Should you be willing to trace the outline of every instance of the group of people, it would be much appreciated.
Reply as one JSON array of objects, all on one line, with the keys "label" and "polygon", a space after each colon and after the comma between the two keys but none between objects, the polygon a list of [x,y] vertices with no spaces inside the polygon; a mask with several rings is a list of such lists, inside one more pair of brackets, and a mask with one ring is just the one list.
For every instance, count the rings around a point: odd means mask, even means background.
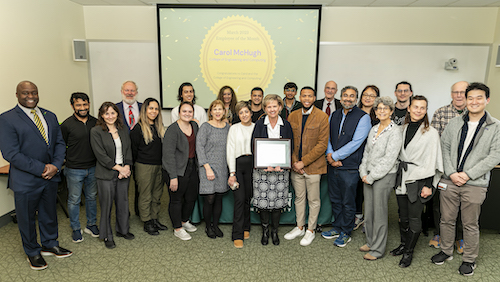
[{"label": "group of people", "polygon": [[[425,203],[433,198],[437,231],[430,244],[442,250],[431,259],[436,265],[452,259],[454,244],[464,255],[459,271],[464,275],[472,275],[479,247],[478,221],[481,205],[485,198],[491,169],[500,162],[500,123],[484,110],[489,100],[489,88],[481,83],[458,82],[451,87],[452,103],[437,110],[430,124],[427,113],[428,101],[424,96],[414,96],[411,84],[403,80],[395,88],[396,103],[389,97],[381,97],[376,85],[367,85],[360,94],[355,86],[346,86],[340,92],[340,99],[336,99],[337,85],[333,80],[325,83],[325,99],[317,100],[315,88],[304,86],[296,101],[297,85],[291,81],[284,86],[284,99],[275,94],[264,95],[263,89],[256,87],[251,90],[250,101],[238,101],[231,86],[223,86],[207,111],[196,104],[196,96],[192,83],[180,84],[178,95],[179,105],[171,111],[172,125],[163,126],[160,103],[149,97],[142,103],[137,102],[138,86],[132,81],[124,82],[121,89],[123,101],[119,103],[103,102],[95,119],[89,114],[90,98],[84,93],[72,93],[70,100],[74,113],[59,126],[55,114],[38,107],[38,89],[32,82],[24,81],[17,85],[18,106],[0,116],[0,150],[10,165],[9,187],[14,191],[17,215],[24,249],[32,269],[43,269],[48,266],[41,255],[71,256],[72,252],[59,246],[57,240],[56,193],[63,161],[68,190],[68,206],[73,243],[83,241],[79,218],[82,188],[85,196],[87,224],[83,232],[103,240],[107,249],[116,247],[111,224],[111,206],[116,205],[115,235],[130,240],[135,237],[129,230],[128,186],[132,175],[136,184],[135,204],[137,213],[144,224],[144,231],[153,236],[168,228],[158,218],[164,184],[170,196],[168,209],[175,236],[182,240],[190,240],[197,228],[189,220],[199,195],[203,196],[203,214],[206,235],[210,238],[224,237],[218,223],[222,212],[222,196],[231,189],[234,196],[232,239],[235,248],[241,248],[250,235],[250,206],[258,210],[262,228],[261,245],[280,244],[278,229],[282,209],[287,206],[290,180],[295,193],[296,227],[284,235],[286,241],[301,237],[300,246],[310,245],[314,239],[320,207],[320,177],[326,173],[333,218],[332,229],[321,233],[323,238],[334,239],[334,246],[345,247],[351,240],[351,232],[364,222],[367,243],[360,248],[366,260],[377,260],[385,255],[388,229],[388,202],[392,189],[396,193],[399,212],[400,245],[389,253],[395,256],[402,255],[400,267],[410,267],[415,246],[422,228],[421,216]],[[256,138],[291,139],[291,167],[254,168],[254,142]],[[459,208],[464,232],[462,243],[456,243],[456,225]],[[38,210],[41,246],[36,242],[35,214]],[[101,210],[100,223],[97,227],[97,195]]]}]

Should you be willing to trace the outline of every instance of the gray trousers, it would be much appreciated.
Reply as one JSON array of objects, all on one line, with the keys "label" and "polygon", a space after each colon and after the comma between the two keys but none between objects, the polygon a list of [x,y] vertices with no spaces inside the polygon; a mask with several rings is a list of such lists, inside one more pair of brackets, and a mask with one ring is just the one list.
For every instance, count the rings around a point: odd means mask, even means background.
[{"label": "gray trousers", "polygon": [[368,248],[370,246],[370,255],[379,258],[383,256],[385,252],[388,232],[388,203],[391,192],[395,184],[396,174],[391,173],[376,181],[371,185],[365,183],[363,188],[364,196],[365,218],[365,230]]},{"label": "gray trousers", "polygon": [[101,211],[100,226],[99,224],[100,233],[99,238],[103,240],[107,238],[109,241],[113,241],[113,234],[111,226],[111,214],[113,203],[115,201],[116,209],[116,225],[115,227],[116,231],[122,234],[127,234],[129,231],[129,211],[128,196],[129,178],[123,179],[116,178],[111,180],[105,180],[97,179],[98,193]]},{"label": "gray trousers", "polygon": [[460,187],[456,186],[452,181],[442,178],[441,182],[447,184],[447,190],[440,190],[441,214],[441,220],[440,224],[441,234],[441,248],[444,253],[452,256],[455,239],[455,232],[457,215],[460,207],[463,227],[464,250],[463,257],[463,262],[475,262],[479,252],[479,218],[482,204],[486,198],[487,188],[469,185],[465,184]]},{"label": "gray trousers", "polygon": [[161,198],[163,193],[164,182],[162,176],[162,165],[152,165],[139,163],[135,163],[136,174],[136,180],[138,184],[138,190],[139,194],[138,201],[138,207],[141,220],[144,222],[154,219],[158,219],[158,215],[160,211]]}]

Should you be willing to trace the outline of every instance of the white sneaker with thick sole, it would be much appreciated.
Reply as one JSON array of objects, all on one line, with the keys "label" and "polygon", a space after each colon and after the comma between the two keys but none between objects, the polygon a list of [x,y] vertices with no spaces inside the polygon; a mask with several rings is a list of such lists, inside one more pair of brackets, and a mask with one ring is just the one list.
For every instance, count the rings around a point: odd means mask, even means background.
[{"label": "white sneaker with thick sole", "polygon": [[197,228],[188,221],[189,222],[182,223],[182,227],[186,230],[184,231],[193,232],[197,231]]},{"label": "white sneaker with thick sole", "polygon": [[174,231],[174,235],[180,239],[183,240],[190,240],[192,238],[191,235],[188,234],[184,228],[181,228],[179,231],[175,230]]},{"label": "white sneaker with thick sole", "polygon": [[310,245],[315,238],[315,232],[313,231],[308,230],[305,232],[305,236],[301,239],[300,244],[302,246],[306,246]]},{"label": "white sneaker with thick sole", "polygon": [[300,236],[304,236],[305,232],[305,228],[303,226],[302,230],[297,227],[295,227],[289,232],[284,235],[284,238],[288,240],[292,240]]}]

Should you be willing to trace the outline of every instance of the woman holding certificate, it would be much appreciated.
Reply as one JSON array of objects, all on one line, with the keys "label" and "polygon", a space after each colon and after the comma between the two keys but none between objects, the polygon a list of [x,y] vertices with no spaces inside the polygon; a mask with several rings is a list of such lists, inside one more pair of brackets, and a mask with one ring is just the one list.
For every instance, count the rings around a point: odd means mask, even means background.
[{"label": "woman holding certificate", "polygon": [[[269,166],[265,169],[254,169],[253,176],[253,183],[254,191],[253,206],[259,210],[263,233],[261,241],[262,245],[267,245],[269,238],[269,228],[270,216],[272,224],[271,235],[274,246],[279,244],[278,230],[281,213],[281,209],[285,207],[288,201],[289,179],[289,170],[284,170],[278,166],[274,167]],[[263,101],[263,105],[266,115],[257,121],[252,136],[252,145],[255,138],[262,138],[279,139],[284,138],[293,140],[293,135],[291,126],[287,121],[282,119],[279,115],[283,107],[283,101],[277,94],[268,94]],[[258,148],[253,148],[253,150],[258,150]]]}]

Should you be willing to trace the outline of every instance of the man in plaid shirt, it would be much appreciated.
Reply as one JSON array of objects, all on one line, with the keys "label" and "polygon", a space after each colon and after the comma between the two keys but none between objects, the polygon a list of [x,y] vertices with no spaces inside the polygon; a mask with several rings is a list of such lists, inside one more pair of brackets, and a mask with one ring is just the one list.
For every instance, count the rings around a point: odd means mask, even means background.
[{"label": "man in plaid shirt", "polygon": [[[465,81],[461,81],[454,84],[451,88],[451,94],[452,102],[448,105],[442,107],[435,111],[431,122],[431,126],[438,130],[439,134],[441,135],[449,121],[453,118],[467,113],[465,92],[470,83]],[[429,241],[429,245],[440,249],[441,238],[440,237],[440,221],[441,215],[440,211],[439,190],[438,188],[432,200],[435,228],[435,229],[433,238]],[[462,254],[464,245],[462,224],[459,213],[457,222],[456,235],[456,245],[457,253]]]}]

